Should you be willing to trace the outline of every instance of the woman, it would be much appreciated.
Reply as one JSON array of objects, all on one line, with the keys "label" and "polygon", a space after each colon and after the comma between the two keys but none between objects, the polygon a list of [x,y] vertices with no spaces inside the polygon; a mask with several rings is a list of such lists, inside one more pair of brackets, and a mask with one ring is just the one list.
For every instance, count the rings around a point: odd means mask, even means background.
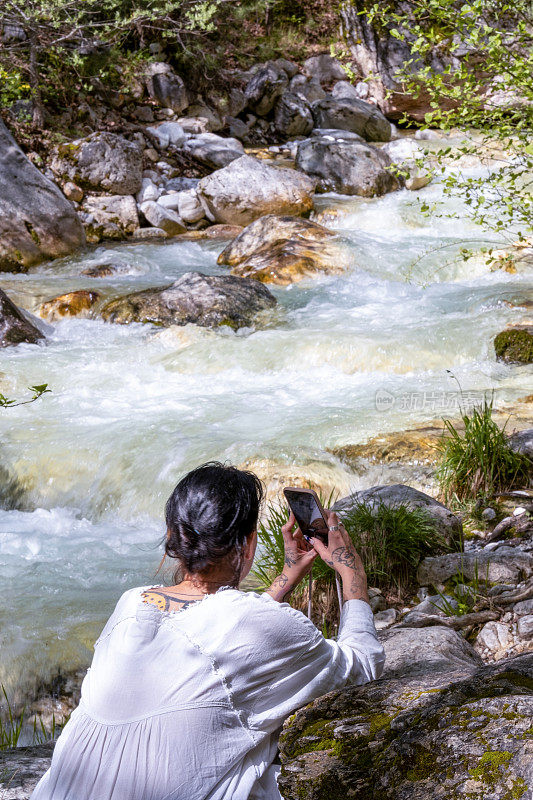
[{"label": "woman", "polygon": [[[277,738],[284,719],[297,708],[327,692],[350,683],[364,683],[380,675],[385,657],[376,636],[362,563],[336,514],[329,513],[329,540],[327,548],[317,539],[310,550],[291,516],[284,527],[285,567],[266,593],[242,592],[237,587],[251,569],[257,543],[257,523],[263,488],[254,474],[211,462],[189,473],[179,482],[166,505],[166,554],[178,561],[181,576],[173,586],[141,587],[125,591],[96,644],[94,659],[83,682],[81,700],[57,742],[50,768],[36,787],[31,800],[275,800],[280,798],[276,777]],[[307,617],[284,602],[320,555],[342,576],[344,603],[338,641],[326,640]]]}]

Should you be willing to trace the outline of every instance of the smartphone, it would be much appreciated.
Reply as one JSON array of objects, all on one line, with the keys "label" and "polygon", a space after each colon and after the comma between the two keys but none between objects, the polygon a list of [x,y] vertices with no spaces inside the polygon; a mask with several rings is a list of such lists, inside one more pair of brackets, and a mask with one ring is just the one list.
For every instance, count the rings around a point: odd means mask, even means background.
[{"label": "smartphone", "polygon": [[308,540],[312,537],[319,538],[327,547],[328,541],[328,524],[326,514],[321,504],[317,495],[313,490],[293,487],[286,487],[283,492],[288,504],[305,539]]}]

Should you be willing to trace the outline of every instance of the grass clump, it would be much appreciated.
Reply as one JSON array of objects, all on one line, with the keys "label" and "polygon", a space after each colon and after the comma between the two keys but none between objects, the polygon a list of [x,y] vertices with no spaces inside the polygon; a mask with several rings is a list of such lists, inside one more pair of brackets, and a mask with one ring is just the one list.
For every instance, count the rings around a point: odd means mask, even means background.
[{"label": "grass clump", "polygon": [[461,416],[464,427],[463,433],[449,420],[444,420],[445,432],[438,445],[440,456],[436,474],[444,500],[448,502],[454,497],[460,502],[481,499],[486,501],[497,493],[529,485],[532,475],[532,462],[527,456],[515,452],[510,448],[504,428],[500,429],[492,417],[494,401],[485,399],[481,406],[473,408],[470,413],[464,412]]},{"label": "grass clump", "polygon": [[5,700],[7,712],[4,721],[0,715],[0,751],[17,747],[22,734],[27,732],[28,727],[31,732],[31,745],[42,744],[54,740],[56,736],[56,723],[55,716],[52,716],[51,730],[47,730],[41,718],[34,717],[32,723],[27,719],[25,706],[21,711],[19,715],[15,713],[11,705],[4,686],[2,684],[1,691]]}]

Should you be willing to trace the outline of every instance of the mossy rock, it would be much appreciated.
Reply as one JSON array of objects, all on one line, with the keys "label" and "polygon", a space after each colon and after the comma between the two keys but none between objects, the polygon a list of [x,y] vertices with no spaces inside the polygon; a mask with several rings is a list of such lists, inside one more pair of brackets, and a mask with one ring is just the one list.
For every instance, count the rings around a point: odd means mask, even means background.
[{"label": "mossy rock", "polygon": [[[479,666],[453,636],[453,632],[447,631],[436,654],[424,648],[421,640],[418,659],[408,652],[409,664],[392,660],[385,678],[365,686],[353,687],[323,696],[295,714],[286,722],[280,741],[282,771],[279,782],[284,800],[335,800],[351,797],[366,800],[527,800],[533,787],[533,659],[526,655],[487,666]],[[400,631],[390,634],[398,652],[405,643],[402,636],[437,636],[438,627],[430,634]],[[429,657],[424,672],[424,653]],[[452,660],[448,657],[455,646],[456,651]]]},{"label": "mossy rock", "polygon": [[494,340],[494,346],[497,358],[512,363],[521,363],[528,364],[533,363],[533,325],[526,325],[508,328],[497,335]]}]

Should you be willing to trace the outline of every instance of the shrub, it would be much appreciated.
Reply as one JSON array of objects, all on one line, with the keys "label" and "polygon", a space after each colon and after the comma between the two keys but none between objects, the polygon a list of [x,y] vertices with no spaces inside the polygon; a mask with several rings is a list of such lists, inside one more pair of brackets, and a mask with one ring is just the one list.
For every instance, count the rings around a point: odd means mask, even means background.
[{"label": "shrub", "polygon": [[518,486],[530,484],[532,474],[532,463],[528,457],[511,450],[504,428],[500,429],[492,417],[493,401],[485,399],[482,405],[473,409],[470,414],[465,411],[461,416],[464,427],[464,433],[457,429],[451,420],[444,420],[445,432],[438,444],[440,455],[437,471],[437,477],[443,497],[446,502],[455,496],[460,502],[479,499],[486,501],[497,493],[507,491]]}]

